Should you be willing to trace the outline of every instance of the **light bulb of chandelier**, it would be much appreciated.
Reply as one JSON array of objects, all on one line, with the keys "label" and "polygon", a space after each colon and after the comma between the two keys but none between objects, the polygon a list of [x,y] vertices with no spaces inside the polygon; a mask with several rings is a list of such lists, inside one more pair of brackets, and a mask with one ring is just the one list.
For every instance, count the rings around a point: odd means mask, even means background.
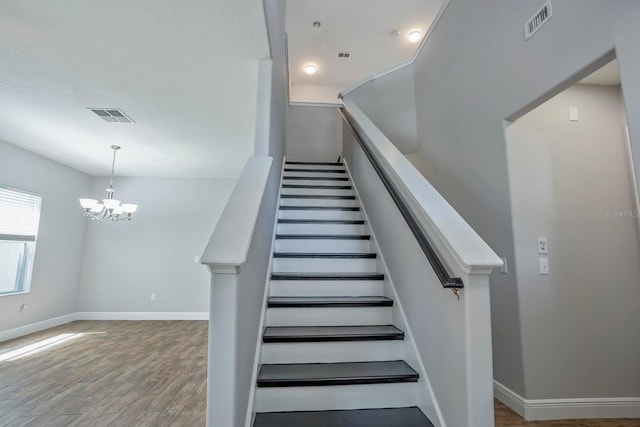
[{"label": "light bulb of chandelier", "polygon": [[137,210],[138,206],[139,205],[133,204],[122,204],[121,206],[124,212],[130,214],[134,213]]},{"label": "light bulb of chandelier", "polygon": [[94,207],[98,202],[98,200],[94,199],[81,198],[79,201],[83,209],[90,209]]},{"label": "light bulb of chandelier", "polygon": [[122,204],[113,209],[113,214],[115,215],[119,215],[125,212],[124,211]]},{"label": "light bulb of chandelier", "polygon": [[97,203],[89,210],[93,213],[99,213],[103,210],[104,206],[104,205],[100,203]]},{"label": "light bulb of chandelier", "polygon": [[120,200],[112,199],[103,199],[102,201],[104,205],[107,209],[114,209],[120,205]]}]

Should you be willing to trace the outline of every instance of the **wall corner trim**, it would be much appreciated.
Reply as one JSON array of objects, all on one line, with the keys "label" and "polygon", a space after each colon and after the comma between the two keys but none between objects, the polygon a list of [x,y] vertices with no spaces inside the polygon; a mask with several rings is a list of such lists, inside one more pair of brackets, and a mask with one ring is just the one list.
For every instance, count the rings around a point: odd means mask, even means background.
[{"label": "wall corner trim", "polygon": [[640,418],[640,397],[590,398],[544,399],[526,399],[502,384],[494,380],[494,394],[496,398],[527,420],[579,419],[592,418]]}]

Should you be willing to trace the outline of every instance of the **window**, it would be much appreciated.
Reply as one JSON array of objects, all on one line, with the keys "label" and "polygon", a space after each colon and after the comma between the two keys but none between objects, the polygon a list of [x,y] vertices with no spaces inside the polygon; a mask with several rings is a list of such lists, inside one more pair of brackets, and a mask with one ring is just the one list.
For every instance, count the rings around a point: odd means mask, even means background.
[{"label": "window", "polygon": [[36,194],[0,185],[0,294],[29,292],[40,214],[42,197]]}]

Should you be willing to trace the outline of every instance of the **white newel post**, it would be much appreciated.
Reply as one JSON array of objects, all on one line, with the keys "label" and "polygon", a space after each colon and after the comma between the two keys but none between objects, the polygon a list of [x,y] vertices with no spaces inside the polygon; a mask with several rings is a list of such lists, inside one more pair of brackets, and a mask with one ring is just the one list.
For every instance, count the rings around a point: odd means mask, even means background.
[{"label": "white newel post", "polygon": [[209,316],[207,394],[207,427],[236,427],[241,420],[236,420],[237,392],[237,333],[238,327],[237,323],[239,306],[238,295],[239,274],[246,261],[273,159],[265,156],[254,156],[249,158],[239,178],[201,258],[200,262],[208,267],[211,273],[211,282]]}]

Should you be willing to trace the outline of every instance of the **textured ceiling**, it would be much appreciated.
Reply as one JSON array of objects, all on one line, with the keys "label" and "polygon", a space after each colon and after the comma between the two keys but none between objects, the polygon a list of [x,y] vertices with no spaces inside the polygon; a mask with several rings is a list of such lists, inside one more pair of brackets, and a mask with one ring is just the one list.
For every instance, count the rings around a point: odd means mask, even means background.
[{"label": "textured ceiling", "polygon": [[[406,35],[413,30],[419,30],[424,35],[443,4],[442,0],[287,0],[286,29],[288,36],[289,72],[292,85],[316,85],[348,87],[369,76],[385,70],[411,58],[420,43],[410,43]],[[317,65],[318,72],[310,76],[303,73],[304,64],[313,63]],[[349,59],[338,59],[338,52],[347,52],[352,55]],[[314,20],[322,23],[319,29],[313,27]],[[395,31],[399,32],[398,37],[391,34]]]},{"label": "textured ceiling", "polygon": [[[109,174],[111,153],[109,144],[122,145],[115,168],[118,175],[142,176],[235,177],[253,152],[257,59],[268,57],[268,44],[261,0],[123,0],[101,1],[1,0],[0,8],[0,139],[93,175]],[[89,111],[87,107],[119,107],[134,120],[135,124],[106,123]]]}]

